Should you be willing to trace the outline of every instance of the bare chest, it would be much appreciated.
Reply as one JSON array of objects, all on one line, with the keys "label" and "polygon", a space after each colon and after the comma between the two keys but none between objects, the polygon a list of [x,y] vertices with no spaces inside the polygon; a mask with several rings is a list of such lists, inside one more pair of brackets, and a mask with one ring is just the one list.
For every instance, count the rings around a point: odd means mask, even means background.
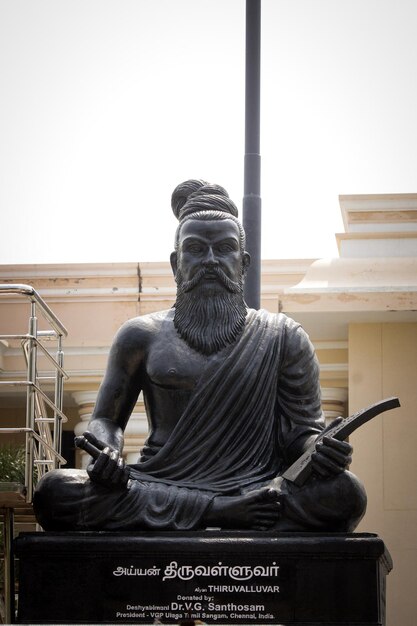
[{"label": "bare chest", "polygon": [[146,374],[150,382],[159,386],[171,389],[185,389],[190,390],[194,388],[202,375],[208,367],[217,362],[221,363],[221,355],[214,355],[208,356],[200,354],[191,348],[179,337],[174,329],[173,331],[156,338],[149,350],[146,366]]}]

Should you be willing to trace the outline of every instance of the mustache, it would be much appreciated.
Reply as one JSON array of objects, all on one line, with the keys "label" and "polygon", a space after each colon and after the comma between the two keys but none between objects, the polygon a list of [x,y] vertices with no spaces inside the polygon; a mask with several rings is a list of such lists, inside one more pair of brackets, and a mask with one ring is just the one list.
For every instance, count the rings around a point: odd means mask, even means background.
[{"label": "mustache", "polygon": [[215,274],[221,284],[231,293],[240,293],[242,289],[242,281],[236,281],[231,280],[219,266],[214,265],[209,268],[204,267],[200,268],[194,276],[188,281],[181,281],[180,285],[183,292],[188,292],[195,288],[206,276]]}]

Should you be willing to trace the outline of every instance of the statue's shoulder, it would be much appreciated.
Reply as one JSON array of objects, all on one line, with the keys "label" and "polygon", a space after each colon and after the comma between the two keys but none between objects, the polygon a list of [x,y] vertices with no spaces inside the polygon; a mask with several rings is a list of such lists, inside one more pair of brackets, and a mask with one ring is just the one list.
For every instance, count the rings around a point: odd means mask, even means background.
[{"label": "statue's shoulder", "polygon": [[255,310],[250,309],[248,312],[249,316],[252,315],[262,323],[277,331],[292,334],[301,328],[300,324],[282,312],[277,313],[268,311],[263,309]]},{"label": "statue's shoulder", "polygon": [[120,328],[115,337],[115,341],[118,345],[141,346],[145,346],[151,342],[161,330],[164,325],[172,320],[173,314],[172,310],[165,310],[140,316],[127,320]]},{"label": "statue's shoulder", "polygon": [[282,312],[274,313],[264,310],[254,312],[264,323],[268,325],[269,330],[275,335],[279,335],[284,351],[288,348],[293,351],[313,350],[312,345],[309,337],[307,333],[299,323]]}]

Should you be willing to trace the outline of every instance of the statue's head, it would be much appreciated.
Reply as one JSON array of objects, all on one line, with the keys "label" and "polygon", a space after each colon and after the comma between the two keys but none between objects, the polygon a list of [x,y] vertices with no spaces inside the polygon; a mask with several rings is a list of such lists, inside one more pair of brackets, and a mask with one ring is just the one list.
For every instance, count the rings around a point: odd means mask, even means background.
[{"label": "statue's head", "polygon": [[171,203],[173,211],[179,222],[175,237],[175,250],[171,256],[171,263],[175,276],[180,272],[188,271],[190,265],[201,269],[210,265],[222,268],[222,264],[239,259],[239,264],[234,277],[243,280],[250,262],[249,254],[245,250],[245,234],[242,226],[238,218],[238,209],[223,187],[207,183],[201,180],[189,180],[177,186],[172,195]]},{"label": "statue's head", "polygon": [[181,184],[174,190],[171,203],[174,213],[179,220],[175,241],[175,250],[171,256],[171,263],[177,284],[177,297],[174,323],[181,337],[193,348],[207,354],[217,351],[234,341],[243,328],[246,316],[246,307],[243,297],[243,280],[250,261],[249,255],[245,250],[245,235],[242,226],[237,218],[238,210],[224,189],[217,185],[212,185],[200,180],[190,180]]}]

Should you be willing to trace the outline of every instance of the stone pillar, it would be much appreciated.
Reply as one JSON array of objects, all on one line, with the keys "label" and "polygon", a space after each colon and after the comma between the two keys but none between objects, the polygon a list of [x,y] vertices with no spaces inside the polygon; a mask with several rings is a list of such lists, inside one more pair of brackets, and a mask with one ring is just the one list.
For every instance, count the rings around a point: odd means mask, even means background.
[{"label": "stone pillar", "polygon": [[[143,402],[142,394],[141,393],[136,406],[129,420],[125,433],[125,439],[123,455],[127,463],[136,463],[141,449],[147,436],[148,428],[147,419]],[[78,406],[79,413],[81,420],[76,426],[74,430],[75,435],[79,436],[86,430],[91,417],[97,396],[98,391],[80,391],[72,394]],[[76,455],[76,466],[85,470],[89,457],[84,451],[77,450]]]},{"label": "stone pillar", "polygon": [[0,372],[4,370],[5,369],[4,364],[4,356],[8,348],[8,344],[6,341],[2,340],[0,340]]},{"label": "stone pillar", "polygon": [[326,425],[330,424],[338,416],[346,417],[347,411],[348,389],[341,387],[322,387],[321,391],[322,395],[322,407],[326,421]]}]

